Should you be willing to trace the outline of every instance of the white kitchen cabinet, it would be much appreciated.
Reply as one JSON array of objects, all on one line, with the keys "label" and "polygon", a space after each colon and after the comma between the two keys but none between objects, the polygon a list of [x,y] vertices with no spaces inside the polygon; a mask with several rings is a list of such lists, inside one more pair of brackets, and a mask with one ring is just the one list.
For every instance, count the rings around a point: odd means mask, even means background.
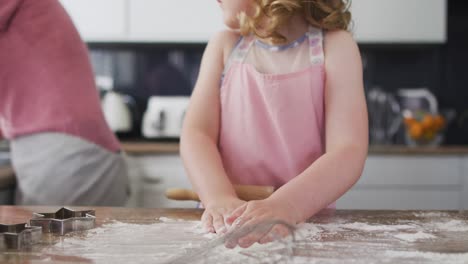
[{"label": "white kitchen cabinet", "polygon": [[468,156],[465,156],[463,160],[462,173],[462,179],[463,183],[461,201],[461,209],[464,210],[468,210]]},{"label": "white kitchen cabinet", "polygon": [[354,34],[357,41],[361,43],[444,43],[447,38],[447,0],[352,0],[351,8],[354,24]]},{"label": "white kitchen cabinet", "polygon": [[129,38],[131,41],[154,42],[207,42],[214,33],[224,28],[222,18],[222,14],[217,2],[212,0],[143,0],[129,0],[130,9]]},{"label": "white kitchen cabinet", "polygon": [[60,1],[71,17],[82,37],[87,42],[112,41],[124,41],[127,37],[128,16],[127,7],[128,3],[127,0],[60,0]]},{"label": "white kitchen cabinet", "polygon": [[126,206],[133,207],[160,208],[195,208],[198,203],[190,201],[178,201],[168,200],[165,196],[165,191],[169,188],[181,188],[192,189],[191,185],[186,175],[180,156],[176,154],[165,154],[163,155],[133,156],[128,157],[127,161],[129,169],[130,186],[132,192],[129,200]]},{"label": "white kitchen cabinet", "polygon": [[464,195],[463,189],[467,188],[465,182],[466,176],[461,172],[464,156],[452,155],[429,156],[421,155],[408,156],[402,155],[369,155],[362,176],[356,185],[341,198],[337,201],[337,207],[341,209],[447,209],[457,210],[461,208],[461,202]]},{"label": "white kitchen cabinet", "polygon": [[[429,155],[391,155],[369,154],[362,177],[356,185],[337,201],[337,209],[378,209],[401,210],[409,209],[430,210],[449,210],[468,209],[468,155]],[[127,206],[136,207],[169,208],[167,207],[193,208],[197,206],[197,202],[185,201],[170,201],[165,196],[166,188],[186,188],[191,189],[191,185],[186,175],[180,156],[175,153],[169,154],[138,156],[132,156],[128,157],[131,190],[132,194]]]},{"label": "white kitchen cabinet", "polygon": [[437,188],[439,189],[429,189],[425,187],[417,188],[408,188],[403,186],[390,188],[383,187],[366,188],[354,188],[344,195],[337,203],[337,209],[344,209],[387,210],[459,210],[459,203],[460,191],[455,189]]},{"label": "white kitchen cabinet", "polygon": [[[60,0],[72,18],[84,40],[90,42],[183,42],[202,43],[207,42],[214,33],[225,28],[222,17],[222,13],[216,1],[210,0],[78,0]],[[361,43],[444,43],[447,38],[447,0],[353,0],[351,7],[354,24],[353,29],[356,40]]]}]

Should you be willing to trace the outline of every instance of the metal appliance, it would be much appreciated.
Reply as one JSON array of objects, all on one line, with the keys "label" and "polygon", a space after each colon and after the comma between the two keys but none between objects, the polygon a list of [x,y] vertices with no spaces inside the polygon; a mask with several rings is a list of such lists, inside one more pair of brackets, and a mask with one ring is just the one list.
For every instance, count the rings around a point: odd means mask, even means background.
[{"label": "metal appliance", "polygon": [[392,144],[397,133],[401,125],[402,118],[399,104],[393,94],[385,91],[379,87],[374,87],[367,92],[367,100],[369,116],[370,140],[371,144],[381,145],[384,144]]},{"label": "metal appliance", "polygon": [[154,139],[164,139],[179,138],[181,134],[182,126],[186,111],[189,104],[190,97],[186,96],[152,96],[149,100],[147,109],[143,116],[142,129],[142,134],[145,138]]}]

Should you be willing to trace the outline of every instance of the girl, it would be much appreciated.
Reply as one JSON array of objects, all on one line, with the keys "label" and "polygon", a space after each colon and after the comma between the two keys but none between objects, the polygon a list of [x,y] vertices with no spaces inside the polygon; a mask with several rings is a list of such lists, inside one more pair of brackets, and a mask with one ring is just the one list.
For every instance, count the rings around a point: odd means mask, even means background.
[{"label": "girl", "polygon": [[0,0],[0,129],[5,137],[11,140],[12,163],[17,177],[16,204],[28,205],[124,205],[127,198],[127,175],[125,163],[120,151],[119,143],[107,125],[100,107],[100,102],[86,48],[68,15],[57,0]]},{"label": "girl", "polygon": [[[325,207],[334,207],[334,202],[349,189],[360,177],[366,157],[368,144],[367,113],[363,88],[361,59],[358,48],[347,28],[350,20],[347,2],[339,0],[218,0],[224,16],[224,22],[231,29],[218,34],[209,42],[203,58],[199,75],[187,113],[181,140],[181,153],[191,181],[199,195],[205,208],[202,219],[205,228],[212,232],[223,233],[235,222],[237,228],[273,219],[293,224],[303,222]],[[268,199],[246,202],[239,199],[233,189],[233,184],[273,185],[278,189]],[[235,241],[230,241],[230,246],[248,247],[256,242],[264,243],[270,241],[273,234],[285,235],[286,229],[276,225],[271,231],[253,232]]]}]

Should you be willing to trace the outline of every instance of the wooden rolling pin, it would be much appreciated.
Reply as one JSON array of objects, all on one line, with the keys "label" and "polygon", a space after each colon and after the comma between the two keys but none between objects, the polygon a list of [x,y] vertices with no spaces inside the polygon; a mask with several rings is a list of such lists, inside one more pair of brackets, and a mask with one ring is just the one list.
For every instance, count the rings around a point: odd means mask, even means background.
[{"label": "wooden rolling pin", "polygon": [[[265,186],[243,185],[234,185],[234,188],[238,197],[243,200],[247,201],[254,200],[259,200],[264,199],[270,196],[274,191],[274,186]],[[192,190],[176,188],[166,189],[166,198],[173,200],[187,200],[200,201],[198,194]]]}]

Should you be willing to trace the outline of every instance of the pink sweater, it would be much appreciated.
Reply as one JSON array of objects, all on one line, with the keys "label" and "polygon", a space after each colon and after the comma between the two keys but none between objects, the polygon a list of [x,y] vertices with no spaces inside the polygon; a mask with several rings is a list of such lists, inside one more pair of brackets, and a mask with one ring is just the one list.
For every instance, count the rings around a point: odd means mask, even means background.
[{"label": "pink sweater", "polygon": [[103,116],[91,66],[86,47],[64,9],[57,0],[0,0],[0,127],[5,137],[11,139],[21,136],[44,132],[54,132],[63,133],[81,138],[99,145],[111,151],[116,151],[120,149],[119,143],[107,125]]}]

